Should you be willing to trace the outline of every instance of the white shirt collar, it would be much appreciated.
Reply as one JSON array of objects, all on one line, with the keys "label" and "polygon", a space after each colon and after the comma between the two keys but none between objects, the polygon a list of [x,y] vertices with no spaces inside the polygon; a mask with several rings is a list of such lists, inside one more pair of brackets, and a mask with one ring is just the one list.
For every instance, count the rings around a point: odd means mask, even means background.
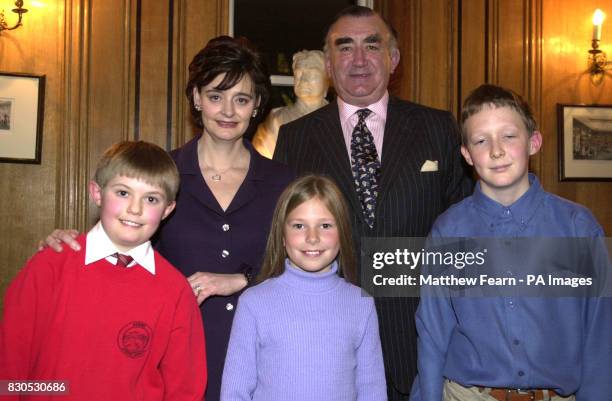
[{"label": "white shirt collar", "polygon": [[[116,246],[110,239],[106,233],[100,221],[87,233],[85,261],[85,266],[102,259],[107,259],[110,263],[117,264],[117,258],[111,255],[119,251]],[[132,267],[137,264],[141,266],[152,274],[155,274],[155,264],[154,251],[149,240],[144,243],[136,247],[131,249],[127,252],[121,252],[132,257],[135,260],[127,267]]]}]

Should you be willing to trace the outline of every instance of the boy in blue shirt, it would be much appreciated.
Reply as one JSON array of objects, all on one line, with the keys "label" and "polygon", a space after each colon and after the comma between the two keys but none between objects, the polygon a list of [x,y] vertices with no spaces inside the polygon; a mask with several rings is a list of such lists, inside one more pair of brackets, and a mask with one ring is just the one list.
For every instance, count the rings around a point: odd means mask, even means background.
[{"label": "boy in blue shirt", "polygon": [[[600,401],[612,399],[612,309],[610,299],[594,297],[460,297],[448,289],[435,289],[439,295],[422,297],[416,316],[418,335],[418,375],[412,388],[411,401],[541,401]],[[462,130],[462,155],[480,176],[474,194],[453,206],[438,218],[432,229],[431,238],[472,237],[603,237],[603,229],[586,208],[544,191],[535,175],[528,173],[529,157],[539,151],[543,139],[527,103],[512,91],[492,85],[481,85],[465,101],[461,118]]]}]

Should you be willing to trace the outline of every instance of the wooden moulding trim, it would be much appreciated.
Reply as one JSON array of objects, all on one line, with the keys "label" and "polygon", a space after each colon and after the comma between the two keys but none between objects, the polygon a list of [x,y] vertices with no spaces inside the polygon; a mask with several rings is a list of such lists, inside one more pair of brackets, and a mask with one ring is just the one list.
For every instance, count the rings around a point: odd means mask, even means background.
[{"label": "wooden moulding trim", "polygon": [[486,0],[486,25],[487,31],[486,38],[487,42],[486,51],[487,74],[486,78],[486,82],[496,84],[499,82],[499,59],[498,61],[499,56],[498,52],[499,48],[499,7],[498,0]]},{"label": "wooden moulding trim", "polygon": [[[531,17],[529,21],[530,33],[529,32],[531,63],[529,73],[529,100],[532,106],[536,121],[542,125],[543,119],[542,76],[543,67],[542,64],[542,21],[543,17],[542,12],[543,8],[543,4],[542,0],[529,0]],[[543,154],[541,150],[533,160],[533,168],[538,176],[544,178],[544,174],[542,174],[543,164]],[[545,178],[541,182],[544,185]]]},{"label": "wooden moulding trim", "polygon": [[134,130],[135,108],[137,89],[135,84],[136,78],[136,65],[135,61],[136,55],[136,41],[137,34],[136,30],[137,22],[137,4],[139,0],[123,0],[123,14],[122,57],[123,68],[122,75],[122,86],[121,84],[122,95],[120,101],[123,102],[121,122],[122,136],[123,140],[132,140],[136,135]]},{"label": "wooden moulding trim", "polygon": [[86,229],[88,224],[88,200],[86,185],[89,176],[88,123],[89,100],[87,95],[89,91],[89,70],[91,11],[89,0],[64,0],[64,66],[62,72],[62,114],[61,127],[58,142],[59,149],[58,154],[59,158],[56,182],[57,186],[56,213],[55,223],[57,227],[67,228]]},{"label": "wooden moulding trim", "polygon": [[[187,34],[187,7],[183,0],[170,0],[169,18],[168,25],[168,61],[167,69],[168,73],[167,80],[167,105],[166,112],[167,116],[166,135],[166,144],[167,150],[174,148],[185,142],[185,128],[184,124],[185,116],[185,108],[182,99],[183,77],[187,70],[188,61],[185,58],[187,53],[185,50]],[[179,44],[174,47],[173,43]]]},{"label": "wooden moulding trim", "polygon": [[447,17],[448,21],[447,44],[447,57],[448,61],[447,76],[448,85],[447,86],[447,109],[453,114],[457,93],[456,89],[458,82],[457,76],[455,68],[457,61],[457,35],[459,34],[458,23],[458,15],[460,14],[459,3],[455,0],[451,0],[448,9],[447,7],[448,13]]},{"label": "wooden moulding trim", "polygon": [[226,35],[230,34],[230,17],[233,13],[230,7],[233,7],[233,1],[229,0],[217,0],[217,11],[218,9],[217,18],[217,27],[216,31],[217,35]]},{"label": "wooden moulding trim", "polygon": [[[142,49],[141,45],[142,19],[142,0],[133,0],[130,8],[132,17],[128,17],[129,26],[134,28],[127,31],[134,39],[129,41],[132,43],[128,48],[134,56],[130,57],[129,70],[133,74],[133,78],[128,81],[134,83],[127,86],[131,92],[129,97],[130,113],[131,119],[128,119],[128,127],[130,127],[130,135],[135,141],[140,139],[140,112],[141,72],[141,53]],[[132,121],[131,128],[129,122]]]},{"label": "wooden moulding trim", "polygon": [[422,16],[421,12],[422,8],[420,0],[412,1],[410,15],[411,19],[410,23],[411,35],[411,44],[412,52],[411,50],[412,76],[411,82],[412,90],[412,97],[413,101],[420,103],[422,100],[420,83],[422,78],[421,75],[421,70],[420,66],[422,45],[421,40],[421,26]]}]

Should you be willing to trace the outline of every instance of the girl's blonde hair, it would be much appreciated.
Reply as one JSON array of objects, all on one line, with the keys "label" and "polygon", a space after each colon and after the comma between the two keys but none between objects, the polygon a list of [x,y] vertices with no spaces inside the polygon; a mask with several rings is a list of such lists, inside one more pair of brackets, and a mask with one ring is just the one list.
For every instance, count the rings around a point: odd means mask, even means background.
[{"label": "girl's blonde hair", "polygon": [[338,274],[343,275],[346,280],[352,283],[356,283],[356,269],[350,225],[350,219],[347,205],[341,192],[331,179],[317,175],[307,175],[293,181],[283,192],[280,196],[274,212],[262,267],[256,279],[257,284],[269,278],[279,276],[284,272],[285,266],[286,251],[283,242],[285,225],[288,216],[293,210],[306,201],[316,198],[320,199],[335,219],[339,237],[340,246],[338,260]]}]

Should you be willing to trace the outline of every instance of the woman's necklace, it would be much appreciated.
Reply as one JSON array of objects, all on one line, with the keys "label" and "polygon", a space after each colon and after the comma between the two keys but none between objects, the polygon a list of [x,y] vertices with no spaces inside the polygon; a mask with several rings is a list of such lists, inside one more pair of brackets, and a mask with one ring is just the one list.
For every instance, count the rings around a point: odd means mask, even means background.
[{"label": "woman's necklace", "polygon": [[228,172],[232,167],[228,167],[228,168],[222,171],[215,172],[215,173],[211,175],[211,179],[214,181],[221,181],[222,179],[222,175]]},{"label": "woman's necklace", "polygon": [[[202,174],[209,177],[211,181],[218,182],[222,181],[223,177],[227,178],[226,174],[233,168],[241,169],[241,167],[237,167],[231,163],[226,169],[220,170],[206,163],[204,156],[201,159],[201,164]],[[233,162],[236,164],[241,165],[243,164],[243,158],[239,157],[244,155],[239,154],[238,158],[234,158]],[[247,158],[251,158],[248,152],[249,151],[245,149]],[[200,152],[200,143],[198,143],[198,152]],[[206,172],[204,171],[209,170]]]}]

